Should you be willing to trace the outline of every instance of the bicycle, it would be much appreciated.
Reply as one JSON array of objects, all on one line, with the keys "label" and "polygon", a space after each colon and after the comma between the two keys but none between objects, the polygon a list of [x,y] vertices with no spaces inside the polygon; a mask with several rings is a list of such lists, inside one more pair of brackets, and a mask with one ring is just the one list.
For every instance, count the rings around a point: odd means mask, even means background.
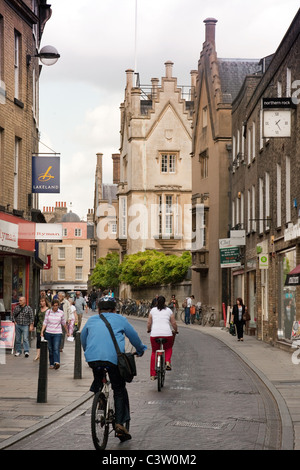
[{"label": "bicycle", "polygon": [[215,323],[216,319],[216,315],[214,311],[215,310],[214,307],[205,307],[204,310],[205,310],[203,315],[202,324],[204,327],[208,322],[209,326],[213,327]]},{"label": "bicycle", "polygon": [[159,390],[159,393],[164,385],[164,384],[166,368],[165,355],[165,351],[163,345],[167,340],[164,338],[156,338],[155,340],[159,345],[160,343],[160,349],[156,350],[155,353],[155,369],[157,377],[158,392]]},{"label": "bicycle", "polygon": [[[104,366],[104,375],[102,381],[103,385],[101,390],[96,393],[93,400],[91,416],[91,426],[92,438],[95,449],[99,451],[105,450],[108,440],[109,434],[115,431],[115,423],[116,425],[115,417],[114,400],[112,397],[111,383],[108,376],[108,369]],[[129,425],[130,421],[128,420],[124,425],[129,432]]]}]

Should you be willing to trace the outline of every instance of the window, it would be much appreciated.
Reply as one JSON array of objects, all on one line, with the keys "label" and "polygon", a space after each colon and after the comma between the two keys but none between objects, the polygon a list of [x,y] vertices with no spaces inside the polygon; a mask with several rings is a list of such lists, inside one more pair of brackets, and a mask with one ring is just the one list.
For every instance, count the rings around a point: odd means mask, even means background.
[{"label": "window", "polygon": [[200,171],[201,179],[204,179],[208,177],[208,156],[207,151],[201,153],[199,158],[200,166]]},{"label": "window", "polygon": [[15,89],[15,98],[20,99],[20,41],[21,43],[20,38],[21,38],[20,34],[16,31],[15,30],[14,43],[14,69]]},{"label": "window", "polygon": [[81,228],[75,228],[75,232],[74,233],[75,237],[81,237],[82,233],[82,232]]},{"label": "window", "polygon": [[[4,79],[3,78],[3,63],[4,49],[3,30],[3,18],[0,14],[0,80]],[[2,88],[2,83],[1,86]]]},{"label": "window", "polygon": [[248,129],[247,138],[248,136],[248,165],[250,165],[251,161],[251,129]]},{"label": "window", "polygon": [[247,233],[250,233],[251,229],[251,194],[250,190],[248,190],[247,195]]},{"label": "window", "polygon": [[289,68],[287,68],[286,75],[286,97],[291,97],[291,69]]},{"label": "window", "polygon": [[208,110],[206,105],[203,109],[202,116],[203,121],[202,122],[202,126],[203,128],[207,127],[208,119]]},{"label": "window", "polygon": [[64,260],[65,258],[65,247],[59,247],[58,250],[58,259],[60,260]]},{"label": "window", "polygon": [[168,234],[172,234],[173,230],[173,199],[171,195],[167,195],[166,198],[166,208],[165,227],[165,233]]},{"label": "window", "polygon": [[15,142],[15,147],[14,166],[14,209],[18,209],[18,202],[19,176],[19,165],[20,145],[20,139],[16,137]]},{"label": "window", "polygon": [[288,157],[286,157],[286,223],[290,222],[291,220],[291,184],[290,165],[290,158]]},{"label": "window", "polygon": [[75,276],[75,280],[82,280],[83,278],[83,267],[81,266],[76,266]]},{"label": "window", "polygon": [[264,204],[264,192],[263,178],[259,178],[259,233],[262,233],[263,231],[264,225],[263,221],[264,223],[263,217],[264,219],[264,210],[263,212]]},{"label": "window", "polygon": [[[265,175],[265,215],[266,219],[268,219],[270,216],[270,176],[268,172],[266,172]],[[269,222],[270,221],[266,220],[265,226],[266,230],[269,230],[270,229]]]},{"label": "window", "polygon": [[158,232],[160,236],[162,233],[162,216],[163,218],[162,209],[162,195],[159,195],[158,198]]},{"label": "window", "polygon": [[256,147],[255,143],[256,135],[256,131],[255,122],[253,122],[252,127],[252,159],[255,159],[255,153]]},{"label": "window", "polygon": [[67,228],[63,228],[63,237],[67,237],[68,233],[68,229]]},{"label": "window", "polygon": [[253,184],[251,192],[251,196],[252,202],[251,200],[252,206],[252,223],[251,228],[254,233],[256,230],[255,210],[255,187]]},{"label": "window", "polygon": [[59,266],[58,269],[58,278],[59,282],[61,280],[65,280],[65,266]]},{"label": "window", "polygon": [[240,200],[240,219],[241,229],[244,229],[244,193],[241,193]]},{"label": "window", "polygon": [[111,223],[111,232],[112,234],[116,234],[117,232],[117,225],[114,221],[114,223]]},{"label": "window", "polygon": [[119,204],[120,224],[120,232],[119,234],[120,238],[126,238],[127,236],[127,198],[124,196],[120,196],[119,199]]},{"label": "window", "polygon": [[277,165],[277,227],[280,227],[281,225],[281,167],[278,163]]},{"label": "window", "polygon": [[76,259],[83,259],[83,248],[81,247],[76,247]]},{"label": "window", "polygon": [[176,165],[176,155],[174,154],[161,154],[161,172],[166,174],[169,173],[171,174],[175,173]]}]

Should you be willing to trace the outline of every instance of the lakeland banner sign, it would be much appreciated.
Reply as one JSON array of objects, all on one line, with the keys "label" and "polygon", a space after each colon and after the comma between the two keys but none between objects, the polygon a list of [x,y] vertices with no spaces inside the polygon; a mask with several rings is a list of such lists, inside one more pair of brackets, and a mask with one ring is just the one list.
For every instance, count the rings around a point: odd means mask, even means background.
[{"label": "lakeland banner sign", "polygon": [[60,157],[44,157],[32,156],[32,193],[60,193]]}]

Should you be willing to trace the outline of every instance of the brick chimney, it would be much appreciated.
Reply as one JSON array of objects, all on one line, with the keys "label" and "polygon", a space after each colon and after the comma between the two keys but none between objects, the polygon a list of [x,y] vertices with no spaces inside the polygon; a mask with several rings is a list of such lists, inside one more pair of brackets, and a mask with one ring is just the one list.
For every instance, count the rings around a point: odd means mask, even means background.
[{"label": "brick chimney", "polygon": [[208,18],[204,20],[205,26],[206,24],[205,37],[205,42],[208,42],[214,45],[215,45],[215,30],[216,24],[218,20],[217,20],[213,18]]},{"label": "brick chimney", "polygon": [[112,154],[113,166],[113,184],[118,184],[120,181],[120,154]]}]

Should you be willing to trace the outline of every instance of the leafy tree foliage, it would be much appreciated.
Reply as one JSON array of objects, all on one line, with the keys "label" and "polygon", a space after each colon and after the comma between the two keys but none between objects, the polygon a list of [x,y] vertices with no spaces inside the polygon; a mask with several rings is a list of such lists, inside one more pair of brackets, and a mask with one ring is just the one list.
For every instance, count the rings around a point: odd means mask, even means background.
[{"label": "leafy tree foliage", "polygon": [[174,255],[166,255],[155,250],[148,250],[131,255],[126,255],[120,267],[120,281],[130,285],[136,288],[179,282],[183,280],[191,263],[191,254],[188,252],[183,253],[181,257]]},{"label": "leafy tree foliage", "polygon": [[90,279],[92,285],[98,288],[104,289],[111,287],[115,287],[119,285],[119,266],[120,268],[119,259],[119,255],[116,251],[112,253],[108,253],[105,258],[99,258],[96,264]]},{"label": "leafy tree foliage", "polygon": [[90,280],[93,286],[102,288],[115,287],[121,282],[128,284],[135,288],[174,283],[182,281],[184,279],[191,264],[191,256],[190,252],[184,252],[182,256],[170,255],[166,255],[155,250],[145,250],[147,251],[125,256],[123,262],[119,265],[119,257],[117,253],[110,253],[104,258],[100,258],[97,262]]}]

